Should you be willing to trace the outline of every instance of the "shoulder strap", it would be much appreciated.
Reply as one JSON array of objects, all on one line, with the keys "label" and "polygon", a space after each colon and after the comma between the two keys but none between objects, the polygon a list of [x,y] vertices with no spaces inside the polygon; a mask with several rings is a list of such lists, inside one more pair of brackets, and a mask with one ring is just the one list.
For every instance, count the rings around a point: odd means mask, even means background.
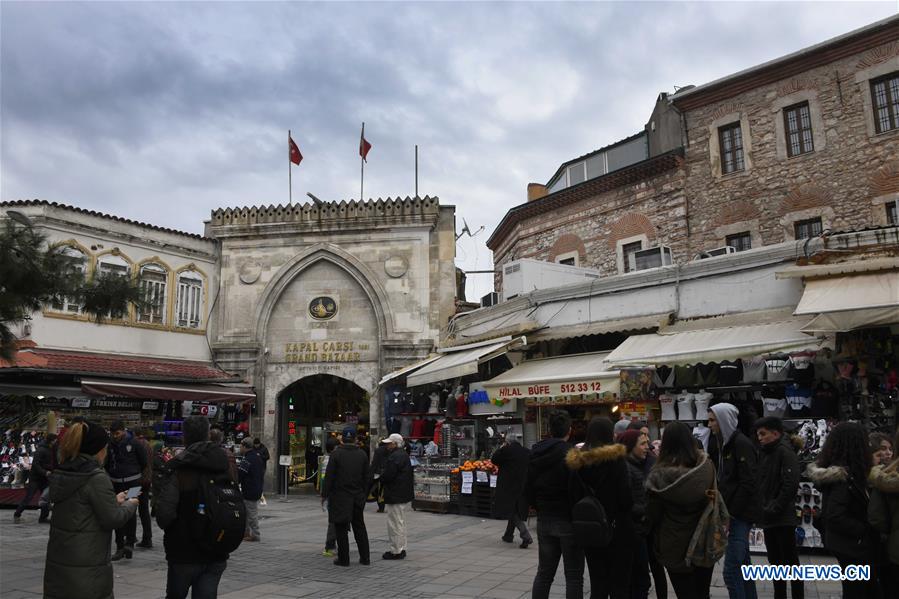
[{"label": "shoulder strap", "polygon": [[575,470],[575,474],[578,479],[580,483],[588,493],[591,496],[595,498],[595,493],[591,487],[585,483],[580,474],[580,470]]}]

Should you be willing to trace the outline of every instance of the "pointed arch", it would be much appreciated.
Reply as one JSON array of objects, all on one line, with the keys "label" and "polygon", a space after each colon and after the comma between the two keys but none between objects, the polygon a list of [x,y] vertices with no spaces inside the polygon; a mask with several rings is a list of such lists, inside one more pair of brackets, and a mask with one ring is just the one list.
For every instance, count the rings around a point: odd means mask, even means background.
[{"label": "pointed arch", "polygon": [[348,252],[333,244],[325,243],[317,243],[307,248],[284,265],[273,277],[264,290],[257,306],[255,317],[256,326],[255,339],[261,343],[265,342],[270,318],[279,298],[290,283],[309,267],[321,261],[327,261],[342,269],[362,288],[373,308],[378,328],[378,335],[381,340],[393,337],[395,326],[393,314],[388,308],[387,294],[367,265]]}]

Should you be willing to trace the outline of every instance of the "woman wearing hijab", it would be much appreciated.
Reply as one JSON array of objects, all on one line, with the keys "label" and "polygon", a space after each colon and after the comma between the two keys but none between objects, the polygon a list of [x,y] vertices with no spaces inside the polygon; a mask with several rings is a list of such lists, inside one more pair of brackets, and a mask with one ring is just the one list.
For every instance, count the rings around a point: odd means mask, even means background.
[{"label": "woman wearing hijab", "polygon": [[138,499],[126,499],[126,492],[114,493],[112,483],[102,465],[106,458],[109,435],[103,427],[93,422],[81,421],[73,424],[66,432],[59,446],[59,465],[50,476],[50,499],[54,505],[47,551],[44,578],[44,599],[113,599],[113,569],[110,559],[112,531],[124,525],[137,512]]}]

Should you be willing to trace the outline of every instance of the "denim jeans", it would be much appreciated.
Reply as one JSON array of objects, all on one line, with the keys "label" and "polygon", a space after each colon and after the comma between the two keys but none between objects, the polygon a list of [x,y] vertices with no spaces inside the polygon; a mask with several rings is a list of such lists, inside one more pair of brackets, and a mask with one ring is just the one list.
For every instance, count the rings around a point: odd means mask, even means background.
[{"label": "denim jeans", "polygon": [[[769,564],[778,565],[799,565],[798,551],[795,540],[796,536],[794,526],[779,526],[764,529],[764,535]],[[774,593],[774,599],[787,599],[787,581],[780,581],[773,581]],[[804,599],[804,583],[800,581],[790,581],[792,599]]]},{"label": "denim jeans", "polygon": [[566,599],[583,599],[583,577],[585,562],[583,549],[575,542],[571,522],[565,520],[550,518],[540,518],[538,514],[537,527],[538,551],[538,565],[532,589],[532,599],[546,599],[549,595],[550,589],[561,557],[562,560],[566,583]]},{"label": "denim jeans", "polygon": [[752,526],[750,522],[732,517],[729,530],[722,574],[730,599],[757,599],[757,595],[754,581],[744,580],[741,569],[741,565],[751,565],[749,546],[749,533]]},{"label": "denim jeans", "polygon": [[525,521],[521,519],[517,513],[511,516],[508,520],[504,538],[512,540],[516,527],[519,532],[520,537],[522,541],[526,540],[531,542],[533,540]]},{"label": "denim jeans", "polygon": [[216,599],[218,590],[219,581],[227,566],[226,560],[218,562],[191,564],[184,564],[168,563],[168,574],[166,590],[166,599],[185,599],[190,589],[192,599]]}]

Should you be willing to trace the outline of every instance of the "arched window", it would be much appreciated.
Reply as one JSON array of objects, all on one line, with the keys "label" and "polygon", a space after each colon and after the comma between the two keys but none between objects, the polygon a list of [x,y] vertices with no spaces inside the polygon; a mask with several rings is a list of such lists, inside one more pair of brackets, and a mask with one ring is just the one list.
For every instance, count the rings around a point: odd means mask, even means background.
[{"label": "arched window", "polygon": [[179,274],[177,284],[176,313],[176,323],[178,327],[192,328],[197,329],[201,328],[203,317],[202,313],[203,305],[204,282],[202,276],[194,271],[185,271]]},{"label": "arched window", "polygon": [[145,304],[140,308],[137,321],[154,324],[164,324],[166,311],[167,272],[165,268],[155,263],[151,263],[142,266],[139,275],[139,283]]},{"label": "arched window", "polygon": [[[87,257],[81,250],[71,246],[67,246],[61,251],[70,269],[83,275],[86,271]],[[54,299],[51,303],[52,310],[74,314],[81,314],[82,308],[75,298],[71,298],[63,296]]]},{"label": "arched window", "polygon": [[[131,263],[119,254],[106,254],[99,257],[96,267],[95,276],[113,276],[128,277],[131,273]],[[111,313],[106,316],[112,320],[113,314]],[[120,318],[115,320],[122,320]]]}]

